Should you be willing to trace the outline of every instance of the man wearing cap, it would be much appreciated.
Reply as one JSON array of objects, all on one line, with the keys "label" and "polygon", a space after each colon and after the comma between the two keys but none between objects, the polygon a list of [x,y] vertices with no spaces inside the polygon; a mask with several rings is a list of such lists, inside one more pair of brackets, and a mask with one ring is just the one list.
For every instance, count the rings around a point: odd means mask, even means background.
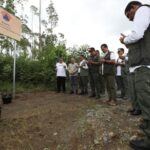
[{"label": "man wearing cap", "polygon": [[88,59],[89,76],[91,90],[91,94],[90,97],[95,97],[96,95],[96,99],[99,99],[100,97],[100,92],[99,77],[99,66],[100,62],[99,64],[100,59],[95,50],[96,49],[92,47],[88,49],[90,50],[89,51],[90,55]]},{"label": "man wearing cap", "polygon": [[129,48],[128,57],[129,64],[130,68],[129,67],[130,71],[134,72],[134,81],[135,91],[137,95],[137,100],[139,104],[142,111],[142,115],[145,123],[146,125],[144,129],[143,127],[143,130],[145,134],[145,138],[144,138],[140,140],[134,140],[130,141],[130,145],[133,149],[138,150],[150,150],[150,6],[148,5],[142,5],[140,2],[136,1],[132,1],[126,6],[125,10],[125,14],[127,18],[131,21],[133,21],[133,27],[132,32],[128,35],[126,36],[122,34],[121,33],[120,42],[124,44]]}]

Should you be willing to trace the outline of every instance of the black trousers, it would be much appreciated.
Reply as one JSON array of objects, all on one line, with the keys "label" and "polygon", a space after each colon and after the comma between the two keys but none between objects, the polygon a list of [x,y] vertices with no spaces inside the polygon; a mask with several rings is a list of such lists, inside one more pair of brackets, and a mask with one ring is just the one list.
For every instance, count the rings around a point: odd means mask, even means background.
[{"label": "black trousers", "polygon": [[88,76],[80,76],[80,83],[81,93],[87,94],[88,92]]},{"label": "black trousers", "polygon": [[57,92],[60,92],[62,88],[63,93],[64,92],[66,91],[65,81],[66,83],[66,77],[57,77]]},{"label": "black trousers", "polygon": [[[120,89],[121,91],[121,97],[124,97],[126,93],[124,92],[126,92],[125,89],[125,85],[124,78],[121,76],[116,76],[117,87],[119,91]],[[126,84],[127,84],[127,83],[126,82]]]}]

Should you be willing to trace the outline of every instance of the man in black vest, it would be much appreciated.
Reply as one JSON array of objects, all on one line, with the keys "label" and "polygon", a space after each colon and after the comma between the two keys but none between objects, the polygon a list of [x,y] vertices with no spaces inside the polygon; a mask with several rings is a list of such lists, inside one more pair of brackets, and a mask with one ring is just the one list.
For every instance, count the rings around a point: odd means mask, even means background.
[{"label": "man in black vest", "polygon": [[89,51],[90,55],[88,59],[89,77],[91,89],[91,93],[90,97],[95,97],[96,95],[96,99],[100,99],[100,92],[99,77],[99,68],[100,62],[99,64],[100,59],[98,55],[96,53],[95,48],[91,47],[90,49],[89,47]]},{"label": "man in black vest", "polygon": [[104,58],[100,60],[102,64],[102,74],[104,77],[105,81],[108,94],[108,101],[107,99],[108,104],[112,105],[116,105],[117,104],[116,101],[116,94],[115,79],[115,58],[114,53],[109,51],[107,44],[102,44],[101,46],[101,50],[102,50],[104,54]]},{"label": "man in black vest", "polygon": [[145,134],[145,138],[141,140],[134,140],[130,141],[130,146],[136,150],[150,150],[150,6],[148,5],[142,5],[140,2],[136,1],[132,1],[126,6],[125,10],[125,14],[130,21],[133,21],[133,28],[131,33],[127,36],[126,36],[122,34],[121,33],[120,42],[124,44],[128,47],[129,50],[128,55],[129,66],[130,72],[134,72],[134,84],[137,96],[137,100],[140,106],[145,124],[143,130]]}]

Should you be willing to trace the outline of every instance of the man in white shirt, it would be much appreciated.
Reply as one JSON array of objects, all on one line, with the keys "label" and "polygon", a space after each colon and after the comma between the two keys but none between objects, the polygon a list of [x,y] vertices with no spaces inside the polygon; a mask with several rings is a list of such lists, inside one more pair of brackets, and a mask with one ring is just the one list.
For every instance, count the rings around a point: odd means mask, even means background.
[{"label": "man in white shirt", "polygon": [[121,93],[120,98],[127,99],[125,98],[127,95],[127,91],[126,84],[128,84],[126,78],[126,74],[125,61],[124,50],[123,48],[119,48],[118,51],[118,57],[116,63],[116,78],[117,86],[118,90],[121,90]]},{"label": "man in white shirt", "polygon": [[57,90],[58,94],[61,90],[61,87],[62,89],[65,94],[66,90],[65,84],[66,80],[66,72],[67,66],[65,62],[64,64],[62,57],[61,59],[60,57],[59,62],[56,63],[56,70],[57,84]]},{"label": "man in white shirt", "polygon": [[143,129],[146,137],[144,139],[140,140],[134,140],[130,141],[130,146],[136,150],[150,150],[150,6],[148,5],[142,5],[140,2],[136,1],[132,1],[127,5],[125,10],[125,14],[130,21],[133,21],[133,28],[131,32],[128,36],[121,34],[120,41],[122,43],[126,45],[129,49],[128,56],[130,74],[132,71],[134,74],[134,83],[136,94],[137,100],[140,106],[145,124],[145,125]]}]

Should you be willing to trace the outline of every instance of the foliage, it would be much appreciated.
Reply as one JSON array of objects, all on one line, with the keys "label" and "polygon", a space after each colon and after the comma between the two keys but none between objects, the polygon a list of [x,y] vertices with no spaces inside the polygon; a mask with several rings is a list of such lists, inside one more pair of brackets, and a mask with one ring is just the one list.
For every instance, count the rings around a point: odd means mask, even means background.
[{"label": "foliage", "polygon": [[72,57],[74,57],[79,63],[79,58],[81,54],[85,56],[87,58],[89,54],[88,51],[89,46],[86,44],[84,45],[79,46],[81,47],[75,46],[73,47],[68,49],[67,51],[69,55],[69,57],[68,55],[69,59]]},{"label": "foliage", "polygon": [[[40,22],[44,30],[42,34],[37,33],[33,31],[33,23],[31,29],[28,25],[28,21],[32,20],[33,22],[33,15],[35,15],[34,17],[39,17],[39,10],[33,5],[30,7],[32,15],[32,19],[27,16],[20,15],[22,23],[22,36],[21,40],[17,42],[17,47],[16,70],[16,83],[21,90],[21,85],[23,87],[30,88],[42,86],[52,88],[54,88],[56,84],[56,78],[55,65],[59,57],[63,57],[66,62],[67,62],[69,58],[73,56],[78,59],[80,54],[88,55],[87,51],[88,45],[83,45],[80,47],[75,47],[67,49],[66,46],[66,42],[64,34],[60,33],[56,34],[53,29],[57,26],[58,20],[58,15],[54,7],[54,3],[51,1],[46,10],[48,18],[46,18]],[[13,60],[14,44],[14,40],[8,38],[1,35],[0,38],[0,91],[7,89],[12,89]],[[6,1],[6,5],[5,9],[11,13],[15,15],[17,11],[15,6],[17,2],[21,3],[22,11],[23,9],[23,5],[25,0],[10,0]],[[41,46],[39,50],[39,45]],[[39,43],[40,38],[40,45]]]},{"label": "foliage", "polygon": [[14,0],[13,0],[6,1],[6,4],[5,9],[12,14],[16,15],[14,14],[17,12],[15,11]]},{"label": "foliage", "polygon": [[56,26],[58,22],[58,16],[54,7],[54,5],[52,1],[50,1],[50,3],[47,9],[46,9],[48,16],[48,21],[50,24],[50,26],[51,34],[53,30]]}]

